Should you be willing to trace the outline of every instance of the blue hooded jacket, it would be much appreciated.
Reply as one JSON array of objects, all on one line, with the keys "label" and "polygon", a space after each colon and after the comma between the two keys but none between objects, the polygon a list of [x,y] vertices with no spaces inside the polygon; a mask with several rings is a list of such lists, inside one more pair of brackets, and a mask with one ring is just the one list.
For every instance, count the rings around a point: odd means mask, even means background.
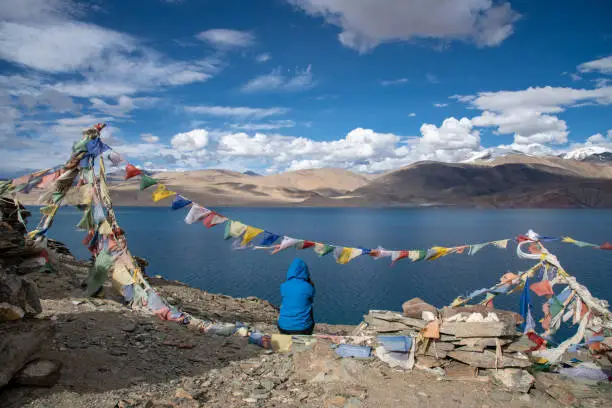
[{"label": "blue hooded jacket", "polygon": [[282,302],[278,322],[278,326],[284,330],[293,331],[307,330],[315,324],[312,316],[313,310],[312,304],[315,293],[315,287],[309,282],[310,276],[307,265],[301,259],[295,258],[287,272],[287,280],[281,286],[281,290]]}]

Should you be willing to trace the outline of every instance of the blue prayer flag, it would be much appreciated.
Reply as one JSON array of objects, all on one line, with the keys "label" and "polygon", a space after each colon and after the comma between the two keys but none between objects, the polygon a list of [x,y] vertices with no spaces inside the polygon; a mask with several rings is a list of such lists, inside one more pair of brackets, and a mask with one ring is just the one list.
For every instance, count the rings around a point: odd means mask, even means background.
[{"label": "blue prayer flag", "polygon": [[173,210],[177,210],[186,206],[192,203],[192,201],[186,199],[180,195],[177,194],[174,199],[172,203],[172,208]]}]

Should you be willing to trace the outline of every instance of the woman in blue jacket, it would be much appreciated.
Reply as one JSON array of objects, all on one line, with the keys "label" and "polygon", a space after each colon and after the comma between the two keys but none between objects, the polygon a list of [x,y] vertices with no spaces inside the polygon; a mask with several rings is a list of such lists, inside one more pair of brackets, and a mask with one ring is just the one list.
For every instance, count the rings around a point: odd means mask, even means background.
[{"label": "woman in blue jacket", "polygon": [[281,286],[281,291],[282,301],[278,323],[279,331],[284,334],[312,334],[314,328],[313,303],[315,292],[314,284],[312,283],[307,265],[301,259],[295,258],[287,272],[286,280]]}]

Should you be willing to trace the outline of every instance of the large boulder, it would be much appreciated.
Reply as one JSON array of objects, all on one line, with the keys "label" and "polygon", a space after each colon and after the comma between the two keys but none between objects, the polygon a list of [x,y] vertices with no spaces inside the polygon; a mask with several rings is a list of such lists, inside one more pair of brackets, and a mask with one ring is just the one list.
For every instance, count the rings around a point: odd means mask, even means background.
[{"label": "large boulder", "polygon": [[53,333],[53,327],[49,321],[40,321],[25,325],[21,324],[17,326],[9,323],[4,324],[0,323],[0,350],[0,388],[4,387],[14,376],[19,371],[28,363],[44,343],[49,341]]},{"label": "large boulder", "polygon": [[33,282],[26,278],[4,272],[0,269],[0,304],[4,303],[19,308],[24,312],[25,316],[34,316],[42,312],[42,308],[37,287]]},{"label": "large boulder", "polygon": [[403,303],[402,308],[404,316],[418,319],[422,319],[422,313],[425,311],[431,312],[436,316],[438,312],[435,307],[425,302],[421,299],[417,297],[418,298],[413,298]]}]

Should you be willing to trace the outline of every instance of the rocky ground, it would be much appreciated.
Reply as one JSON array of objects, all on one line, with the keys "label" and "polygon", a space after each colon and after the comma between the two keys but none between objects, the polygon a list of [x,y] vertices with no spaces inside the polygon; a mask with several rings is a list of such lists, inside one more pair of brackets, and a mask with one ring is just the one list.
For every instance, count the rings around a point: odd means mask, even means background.
[{"label": "rocky ground", "polygon": [[[480,377],[469,381],[446,379],[418,370],[407,372],[390,368],[377,359],[359,360],[337,358],[328,342],[320,341],[305,351],[281,354],[249,344],[247,338],[211,336],[194,332],[177,323],[160,320],[148,312],[130,309],[122,305],[107,286],[104,299],[86,298],[82,284],[90,264],[74,259],[62,245],[54,245],[56,249],[49,254],[55,269],[51,272],[29,268],[25,270],[0,262],[0,269],[16,271],[38,287],[42,313],[11,322],[0,323],[0,406],[5,407],[125,407],[310,407],[379,408],[404,406],[447,407],[557,407],[561,401],[571,405],[611,407],[612,395],[608,386],[590,387],[553,378],[544,386],[546,377],[541,377],[529,394],[507,392]],[[161,294],[197,317],[232,322],[243,321],[267,332],[274,332],[278,308],[265,301],[254,298],[240,299],[211,294],[174,282],[150,278]],[[348,326],[317,325],[316,333],[347,334],[354,328]],[[550,390],[555,387],[555,400],[550,395]]]}]

